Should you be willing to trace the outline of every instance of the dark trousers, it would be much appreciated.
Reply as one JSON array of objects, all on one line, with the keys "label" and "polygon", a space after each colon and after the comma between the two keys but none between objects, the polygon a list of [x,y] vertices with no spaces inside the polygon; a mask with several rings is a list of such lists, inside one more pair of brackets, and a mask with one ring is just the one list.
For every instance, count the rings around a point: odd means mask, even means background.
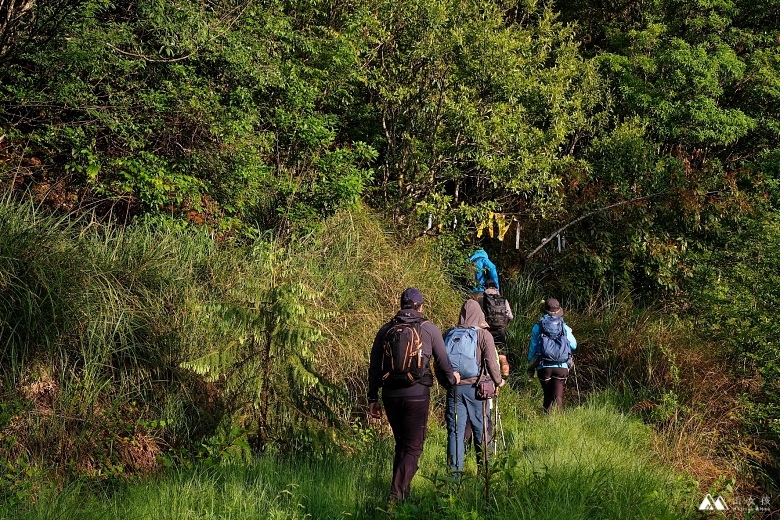
[{"label": "dark trousers", "polygon": [[569,368],[542,368],[537,371],[538,377],[544,393],[543,406],[544,410],[548,413],[551,406],[562,409],[563,405],[563,398],[566,381],[568,377]]},{"label": "dark trousers", "polygon": [[395,440],[395,454],[393,464],[392,478],[390,498],[398,500],[407,498],[409,494],[411,481],[418,469],[418,462],[422,452],[427,431],[430,397],[383,398],[383,403]]},{"label": "dark trousers", "polygon": [[489,331],[493,338],[496,348],[499,353],[505,354],[507,340],[506,339],[506,329],[495,329],[491,328]]}]

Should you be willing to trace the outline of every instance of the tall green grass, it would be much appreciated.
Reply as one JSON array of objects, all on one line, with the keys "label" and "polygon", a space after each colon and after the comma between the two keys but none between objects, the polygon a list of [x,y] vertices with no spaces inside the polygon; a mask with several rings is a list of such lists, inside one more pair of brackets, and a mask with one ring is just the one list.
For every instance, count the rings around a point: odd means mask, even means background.
[{"label": "tall green grass", "polygon": [[[66,481],[73,475],[100,481],[154,468],[163,443],[171,447],[205,426],[209,414],[198,394],[198,382],[182,374],[177,367],[190,351],[198,320],[193,318],[205,299],[201,273],[214,253],[211,243],[202,234],[157,230],[141,226],[126,229],[90,228],[88,221],[44,214],[30,203],[17,204],[7,198],[0,206],[0,368],[2,410],[0,414],[0,499],[25,501],[35,496],[42,479]],[[160,424],[168,424],[167,432],[160,431]]]},{"label": "tall green grass", "polygon": [[282,243],[267,235],[250,244],[217,244],[202,231],[141,225],[119,228],[93,226],[88,220],[47,215],[30,203],[17,204],[9,198],[0,203],[0,371],[2,375],[0,418],[0,499],[24,501],[35,497],[40,489],[26,475],[63,484],[74,478],[90,481],[112,481],[158,469],[160,454],[174,459],[196,455],[217,456],[224,450],[241,450],[252,437],[264,448],[277,443],[281,449],[333,450],[352,442],[352,428],[362,413],[368,351],[375,332],[397,310],[399,293],[409,285],[421,286],[426,296],[426,313],[440,324],[456,318],[461,299],[448,285],[427,245],[396,247],[375,218],[360,208],[337,215],[320,232],[293,243]]},{"label": "tall green grass", "polygon": [[488,502],[483,475],[479,475],[472,455],[467,455],[464,479],[457,484],[444,473],[446,433],[441,422],[441,408],[433,409],[430,431],[410,500],[389,508],[386,499],[389,486],[393,439],[383,434],[354,453],[334,453],[319,458],[303,452],[288,457],[270,453],[253,459],[226,461],[219,465],[178,471],[141,483],[131,484],[112,495],[86,495],[76,487],[44,498],[28,510],[5,514],[8,520],[69,519],[162,519],[217,518],[221,519],[386,518],[390,510],[393,518],[450,519],[454,518],[681,519],[695,517],[701,497],[694,481],[660,464],[653,450],[652,431],[637,418],[622,413],[600,400],[550,416],[539,413],[537,396],[524,389],[502,393],[499,402],[505,442],[493,458]]}]

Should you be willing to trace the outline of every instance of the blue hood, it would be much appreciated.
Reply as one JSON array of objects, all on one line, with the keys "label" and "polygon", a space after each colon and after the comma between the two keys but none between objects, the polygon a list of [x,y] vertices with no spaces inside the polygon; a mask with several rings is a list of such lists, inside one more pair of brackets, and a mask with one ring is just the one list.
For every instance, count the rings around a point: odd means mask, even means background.
[{"label": "blue hood", "polygon": [[477,249],[470,258],[469,261],[472,262],[480,258],[488,259],[488,256],[485,250],[481,249]]}]

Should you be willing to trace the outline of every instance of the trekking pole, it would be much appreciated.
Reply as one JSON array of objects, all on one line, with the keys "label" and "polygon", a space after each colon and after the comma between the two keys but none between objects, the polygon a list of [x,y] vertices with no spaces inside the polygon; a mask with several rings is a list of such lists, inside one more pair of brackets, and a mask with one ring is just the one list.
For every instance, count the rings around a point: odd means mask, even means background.
[{"label": "trekking pole", "polygon": [[572,367],[574,376],[575,384],[576,389],[578,397],[578,402],[580,406],[582,405],[581,400],[580,392],[578,382],[576,367],[576,363],[573,362]]},{"label": "trekking pole", "polygon": [[483,440],[482,444],[483,456],[483,462],[485,469],[485,496],[486,508],[490,507],[490,480],[489,467],[487,443],[487,411],[488,401],[487,399],[483,401]]},{"label": "trekking pole", "polygon": [[457,471],[459,465],[458,448],[458,425],[457,402],[457,385],[452,386],[453,396],[453,400],[454,422],[454,442],[453,444],[454,454],[453,458],[456,470]]},{"label": "trekking pole", "polygon": [[497,450],[498,440],[496,435],[498,426],[498,395],[496,394],[493,405],[493,429],[492,434],[491,443],[493,447],[493,456],[497,455]]},{"label": "trekking pole", "polygon": [[496,396],[490,400],[491,405],[492,417],[490,417],[491,413],[487,413],[493,425],[493,430],[490,437],[490,443],[493,447],[493,455],[497,455],[498,451],[498,393],[496,393]]},{"label": "trekking pole", "polygon": [[497,445],[497,437],[495,431],[496,427],[500,431],[502,443],[502,449],[506,450],[506,443],[504,433],[503,424],[500,412],[498,405],[498,394],[495,400],[495,412],[496,420],[494,423],[494,438]]}]

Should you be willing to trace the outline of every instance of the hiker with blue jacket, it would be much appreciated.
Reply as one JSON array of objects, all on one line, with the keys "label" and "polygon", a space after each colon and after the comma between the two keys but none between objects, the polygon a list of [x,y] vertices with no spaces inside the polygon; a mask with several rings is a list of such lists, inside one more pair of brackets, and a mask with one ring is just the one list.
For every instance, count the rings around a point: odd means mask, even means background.
[{"label": "hiker with blue jacket", "polygon": [[496,285],[496,289],[500,290],[497,267],[489,258],[487,252],[480,248],[475,251],[469,259],[469,262],[473,263],[475,268],[475,277],[477,286],[473,290],[472,292],[476,293],[485,291],[487,280],[493,280]]},{"label": "hiker with blue jacket", "polygon": [[570,368],[573,364],[572,353],[577,347],[577,342],[570,327],[563,322],[563,309],[556,298],[547,298],[544,302],[541,319],[532,328],[528,357],[530,378],[535,370],[544,393],[543,404],[544,411],[549,413],[551,406],[562,410],[564,391]]},{"label": "hiker with blue jacket", "polygon": [[[497,389],[506,383],[501,375],[495,345],[479,303],[472,299],[467,299],[462,306],[457,326],[445,332],[445,342],[450,363],[460,376],[460,382],[447,390],[446,420],[448,433],[447,451],[450,471],[463,471],[465,444],[464,440],[467,423],[471,426],[476,446],[483,446],[484,435],[487,425],[485,421],[489,415],[488,401],[477,399],[477,383],[482,378],[491,378]],[[462,342],[467,342],[471,349],[464,348],[460,349],[452,348],[454,337],[460,337]],[[481,462],[481,450],[477,449],[477,463]]]}]

